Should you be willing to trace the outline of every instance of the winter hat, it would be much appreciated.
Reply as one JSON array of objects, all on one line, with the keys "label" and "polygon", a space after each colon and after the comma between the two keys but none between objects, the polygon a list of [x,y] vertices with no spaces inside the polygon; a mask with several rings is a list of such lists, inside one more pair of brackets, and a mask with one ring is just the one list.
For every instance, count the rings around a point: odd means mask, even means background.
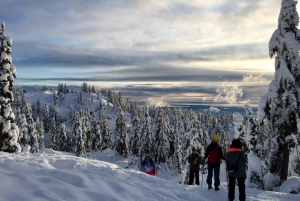
[{"label": "winter hat", "polygon": [[196,148],[194,147],[193,146],[192,151],[196,151]]},{"label": "winter hat", "polygon": [[242,147],[241,141],[239,139],[235,139],[232,141],[231,148],[236,148],[241,149]]},{"label": "winter hat", "polygon": [[218,142],[219,138],[219,136],[217,134],[212,137],[212,141],[217,142]]}]

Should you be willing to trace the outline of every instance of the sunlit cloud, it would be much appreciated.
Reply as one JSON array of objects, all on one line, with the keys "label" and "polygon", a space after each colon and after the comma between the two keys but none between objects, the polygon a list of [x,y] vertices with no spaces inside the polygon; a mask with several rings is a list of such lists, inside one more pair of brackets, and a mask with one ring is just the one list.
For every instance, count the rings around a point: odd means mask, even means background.
[{"label": "sunlit cloud", "polygon": [[236,85],[230,85],[222,84],[222,86],[220,86],[216,89],[217,95],[215,98],[215,101],[225,102],[231,104],[244,104],[248,102],[250,100],[243,100],[243,89],[240,87]]},{"label": "sunlit cloud", "polygon": [[245,82],[253,82],[258,83],[264,82],[268,82],[272,81],[265,76],[263,75],[256,75],[250,74],[252,75],[247,75],[243,76],[243,77],[242,81]]},{"label": "sunlit cloud", "polygon": [[[0,10],[1,21],[5,21],[7,29],[5,33],[13,38],[12,57],[18,72],[18,76],[14,83],[24,85],[28,84],[53,85],[63,83],[79,85],[83,82],[89,82],[100,88],[104,86],[120,91],[149,103],[163,106],[169,103],[185,99],[189,102],[210,104],[211,103],[241,104],[250,101],[253,105],[267,88],[264,84],[274,72],[274,60],[269,58],[268,43],[272,34],[277,27],[281,0],[238,0],[223,0],[205,1],[201,0],[187,1],[181,0],[149,1],[139,0],[127,1],[123,0],[105,1],[82,0],[46,1],[37,4],[35,0],[2,0]],[[162,97],[166,98],[153,98],[148,101],[148,97]],[[158,87],[158,82],[165,82]],[[226,81],[226,85],[220,84]],[[128,88],[127,83],[131,83]]]},{"label": "sunlit cloud", "polygon": [[170,104],[164,100],[164,97],[151,97],[153,98],[148,98],[147,105],[161,107],[166,106],[170,106]]}]

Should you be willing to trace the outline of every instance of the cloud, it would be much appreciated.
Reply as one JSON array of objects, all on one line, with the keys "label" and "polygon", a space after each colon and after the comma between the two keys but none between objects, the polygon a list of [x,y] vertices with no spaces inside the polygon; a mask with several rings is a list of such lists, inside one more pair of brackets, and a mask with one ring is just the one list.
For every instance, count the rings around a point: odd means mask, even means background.
[{"label": "cloud", "polygon": [[222,86],[221,86],[216,89],[217,95],[215,98],[215,101],[226,102],[224,103],[235,104],[245,104],[249,102],[249,100],[243,100],[243,89],[240,87],[236,85],[228,85],[222,84]]},{"label": "cloud", "polygon": [[210,112],[217,113],[221,110],[215,107],[210,107],[209,110]]},{"label": "cloud", "polygon": [[158,107],[169,106],[171,105],[165,101],[164,98],[165,97],[151,97],[153,98],[148,98],[147,105],[153,106],[151,105],[153,105]]},{"label": "cloud", "polygon": [[270,79],[266,76],[262,75],[256,75],[250,74],[252,75],[244,75],[242,81],[245,82],[254,82],[256,83],[269,82],[272,80]]}]

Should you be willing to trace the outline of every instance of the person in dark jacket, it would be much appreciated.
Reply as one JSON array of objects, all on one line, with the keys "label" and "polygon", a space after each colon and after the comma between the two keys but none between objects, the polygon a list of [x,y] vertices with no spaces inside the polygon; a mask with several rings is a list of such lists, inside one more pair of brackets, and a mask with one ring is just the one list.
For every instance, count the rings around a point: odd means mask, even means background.
[{"label": "person in dark jacket", "polygon": [[222,149],[219,145],[218,143],[219,137],[218,135],[214,135],[212,138],[212,141],[210,145],[209,144],[205,152],[204,161],[208,158],[208,174],[207,179],[206,181],[208,185],[208,189],[211,189],[212,187],[212,183],[213,171],[214,173],[214,183],[215,189],[216,191],[220,190],[219,187],[220,183],[220,179],[219,177],[220,173],[220,169],[221,159],[226,160],[224,156],[223,157]]},{"label": "person in dark jacket", "polygon": [[242,150],[242,145],[240,140],[235,138],[232,142],[231,147],[228,151],[227,153],[226,166],[226,170],[228,171],[229,181],[229,186],[228,197],[230,201],[234,201],[235,189],[235,184],[236,180],[238,181],[239,191],[239,200],[242,201],[246,201],[245,186],[246,173],[245,168],[245,156],[243,151]]},{"label": "person in dark jacket", "polygon": [[196,179],[196,183],[199,187],[199,172],[201,161],[200,155],[196,152],[196,148],[194,146],[192,149],[192,153],[190,154],[188,158],[188,162],[190,165],[189,183],[189,185],[193,185],[194,179],[195,177]]},{"label": "person in dark jacket", "polygon": [[147,155],[141,165],[142,165],[142,169],[145,170],[145,173],[153,176],[156,176],[156,172],[155,163],[149,155]]}]

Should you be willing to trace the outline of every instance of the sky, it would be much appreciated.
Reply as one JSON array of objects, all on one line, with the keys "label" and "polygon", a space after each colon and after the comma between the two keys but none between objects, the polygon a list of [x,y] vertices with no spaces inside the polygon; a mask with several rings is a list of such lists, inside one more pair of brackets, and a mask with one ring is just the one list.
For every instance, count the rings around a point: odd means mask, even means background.
[{"label": "sky", "polygon": [[[34,154],[23,153],[15,154],[0,152],[0,196],[1,200],[10,201],[20,200],[25,201],[81,201],[85,200],[92,201],[124,201],[124,200],[137,201],[227,201],[227,182],[221,179],[220,191],[207,190],[207,185],[205,181],[207,174],[204,174],[202,188],[196,185],[188,185],[178,184],[176,176],[165,178],[168,175],[162,169],[157,171],[157,177],[148,175],[130,167],[126,170],[127,164],[127,160],[120,156],[115,156],[114,151],[107,149],[101,152],[92,152],[90,157],[86,158],[82,157],[77,157],[70,153],[55,151],[48,149],[42,149],[40,153]],[[294,188],[300,187],[300,178],[292,177],[287,180],[280,188],[280,192],[264,191],[250,188],[246,188],[247,201],[298,201],[300,196],[283,192],[289,192]],[[238,198],[238,187],[236,187],[235,194],[236,201]]]},{"label": "sky", "polygon": [[0,21],[4,21],[6,25],[6,34],[13,39],[12,53],[13,63],[17,69],[17,78],[13,84],[18,85],[39,85],[56,86],[61,83],[80,86],[84,81],[99,89],[106,87],[121,92],[132,99],[162,106],[178,104],[183,105],[241,106],[247,104],[256,108],[261,97],[267,93],[268,86],[274,75],[274,59],[269,58],[268,43],[277,26],[281,4],[281,0],[217,0],[211,1],[195,0],[191,1],[179,0],[154,0],[150,1],[138,0],[63,0],[43,0],[1,0],[0,7]]}]

